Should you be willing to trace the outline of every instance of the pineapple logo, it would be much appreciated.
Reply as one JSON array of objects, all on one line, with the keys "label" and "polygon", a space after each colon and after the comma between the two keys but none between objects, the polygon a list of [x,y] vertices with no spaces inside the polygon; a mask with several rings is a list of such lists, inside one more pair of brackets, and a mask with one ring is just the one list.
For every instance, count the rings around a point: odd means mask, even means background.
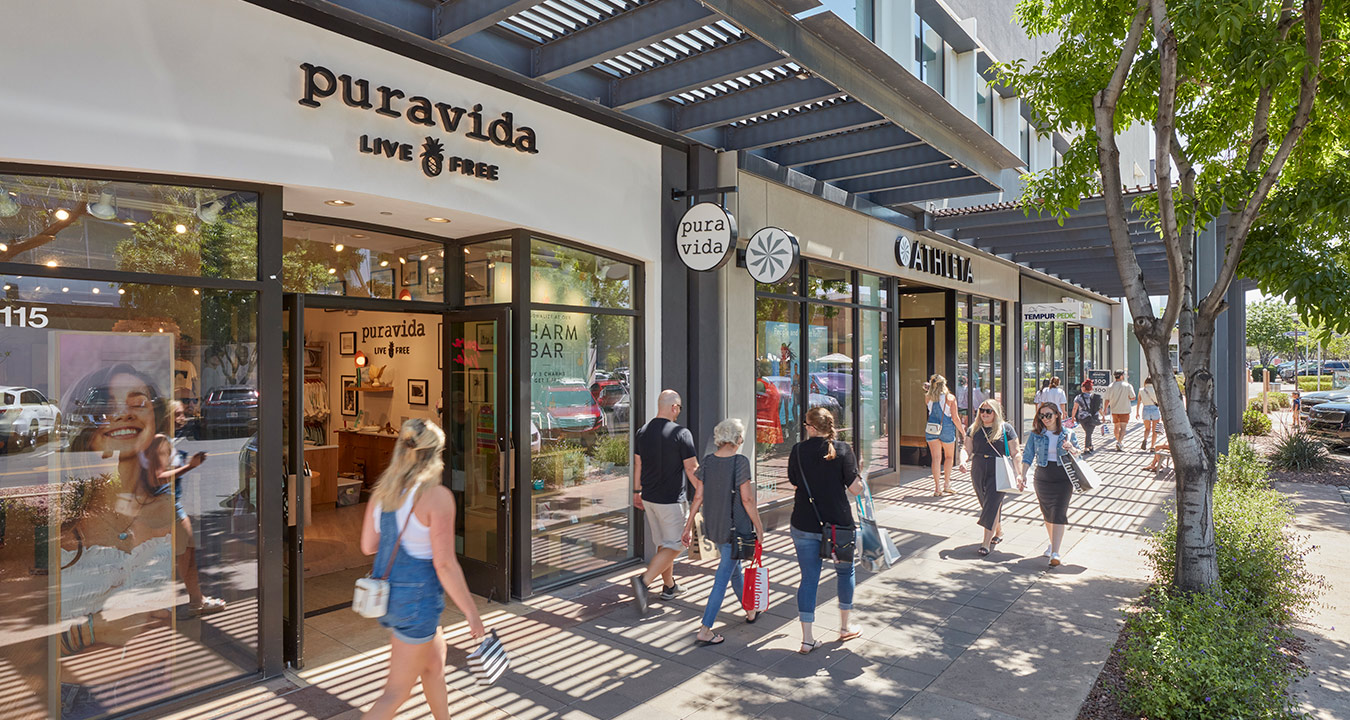
[{"label": "pineapple logo", "polygon": [[421,166],[424,173],[429,177],[438,176],[442,172],[444,165],[443,145],[440,141],[428,136],[425,140],[421,155]]}]

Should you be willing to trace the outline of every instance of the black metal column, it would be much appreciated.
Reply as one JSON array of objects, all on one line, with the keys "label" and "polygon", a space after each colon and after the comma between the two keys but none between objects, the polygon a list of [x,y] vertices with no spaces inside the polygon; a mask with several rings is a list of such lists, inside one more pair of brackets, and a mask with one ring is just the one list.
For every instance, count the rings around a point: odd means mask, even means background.
[{"label": "black metal column", "polygon": [[[259,277],[263,286],[259,297],[257,334],[259,363],[259,389],[264,402],[260,404],[258,427],[259,444],[256,473],[258,490],[259,543],[259,654],[264,676],[281,675],[284,669],[285,644],[282,613],[284,598],[283,540],[286,527],[283,513],[284,489],[281,481],[283,440],[281,402],[283,389],[282,296],[282,189],[274,188],[261,193],[259,200]],[[292,338],[292,342],[303,343],[303,339]]]}]

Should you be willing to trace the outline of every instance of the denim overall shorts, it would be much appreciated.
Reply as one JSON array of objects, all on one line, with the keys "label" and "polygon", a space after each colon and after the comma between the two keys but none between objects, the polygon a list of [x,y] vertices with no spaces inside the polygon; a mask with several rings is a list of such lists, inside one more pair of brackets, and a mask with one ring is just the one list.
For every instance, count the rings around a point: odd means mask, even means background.
[{"label": "denim overall shorts", "polygon": [[[378,621],[383,626],[389,628],[397,639],[408,644],[422,644],[430,641],[436,633],[444,607],[444,593],[432,560],[416,558],[396,547],[399,531],[395,511],[384,511],[380,518],[380,543],[374,563],[375,572],[379,574],[388,566],[390,553],[396,553],[389,577],[390,593],[387,613]],[[414,516],[410,512],[408,522],[412,521]]]}]

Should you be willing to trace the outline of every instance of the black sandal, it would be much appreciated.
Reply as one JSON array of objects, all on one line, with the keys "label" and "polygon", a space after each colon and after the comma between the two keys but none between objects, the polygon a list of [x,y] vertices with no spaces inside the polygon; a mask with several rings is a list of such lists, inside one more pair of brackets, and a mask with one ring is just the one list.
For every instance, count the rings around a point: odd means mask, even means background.
[{"label": "black sandal", "polygon": [[709,646],[722,644],[725,640],[724,636],[720,634],[715,634],[710,640],[704,640],[696,638],[696,643],[700,646]]},{"label": "black sandal", "polygon": [[981,556],[986,556],[990,554],[990,548],[982,546],[977,550],[977,554]]},{"label": "black sandal", "polygon": [[754,624],[758,620],[761,613],[760,611],[756,611],[753,615],[747,614],[744,621],[748,624]]},{"label": "black sandal", "polygon": [[1004,539],[1000,536],[995,536],[991,541],[991,546],[996,545],[1002,542]]}]

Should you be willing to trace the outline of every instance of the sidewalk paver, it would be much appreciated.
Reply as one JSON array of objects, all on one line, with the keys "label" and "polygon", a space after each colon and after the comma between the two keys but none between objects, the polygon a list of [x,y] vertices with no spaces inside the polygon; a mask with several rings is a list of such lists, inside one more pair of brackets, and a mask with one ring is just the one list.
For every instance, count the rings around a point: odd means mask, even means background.
[{"label": "sidewalk paver", "polygon": [[[597,720],[694,720],[759,717],[780,719],[983,718],[990,720],[1073,720],[1118,634],[1121,609],[1144,589],[1146,575],[1139,552],[1147,530],[1158,526],[1173,488],[1169,475],[1142,471],[1148,454],[1106,451],[1093,458],[1107,485],[1073,501],[1062,567],[1050,570],[1041,554],[1047,542],[1033,492],[1005,503],[1005,541],[987,558],[978,557],[978,504],[965,474],[953,479],[956,496],[931,498],[931,478],[921,469],[903,468],[903,483],[874,492],[879,523],[890,531],[905,558],[893,568],[875,574],[859,568],[854,613],[864,628],[863,637],[843,645],[832,640],[838,628],[833,573],[823,572],[815,630],[825,642],[809,656],[797,655],[800,637],[795,602],[798,573],[792,544],[784,529],[769,533],[764,553],[771,580],[771,610],[752,626],[743,622],[730,593],[717,629],[728,637],[723,646],[699,647],[693,641],[714,568],[710,563],[680,564],[679,574],[687,593],[671,602],[654,601],[647,617],[639,619],[626,594],[628,571],[524,602],[481,606],[512,652],[512,670],[495,687],[478,689],[462,665],[469,639],[463,622],[450,610],[445,618],[453,667],[447,677],[456,719]],[[177,716],[216,720],[319,720],[356,718],[377,697],[387,670],[388,647],[370,622],[341,610],[312,622],[310,644],[324,659],[276,683]],[[419,687],[399,718],[428,718]],[[1128,438],[1136,448],[1141,436],[1138,424]]]},{"label": "sidewalk paver", "polygon": [[1316,548],[1308,558],[1309,569],[1327,579],[1331,586],[1327,595],[1323,597],[1314,615],[1298,629],[1299,634],[1310,646],[1302,658],[1313,672],[1294,686],[1306,713],[1317,720],[1350,718],[1350,603],[1346,589],[1350,584],[1350,493],[1329,485],[1277,483],[1276,487],[1296,503],[1296,531],[1307,535]]}]

